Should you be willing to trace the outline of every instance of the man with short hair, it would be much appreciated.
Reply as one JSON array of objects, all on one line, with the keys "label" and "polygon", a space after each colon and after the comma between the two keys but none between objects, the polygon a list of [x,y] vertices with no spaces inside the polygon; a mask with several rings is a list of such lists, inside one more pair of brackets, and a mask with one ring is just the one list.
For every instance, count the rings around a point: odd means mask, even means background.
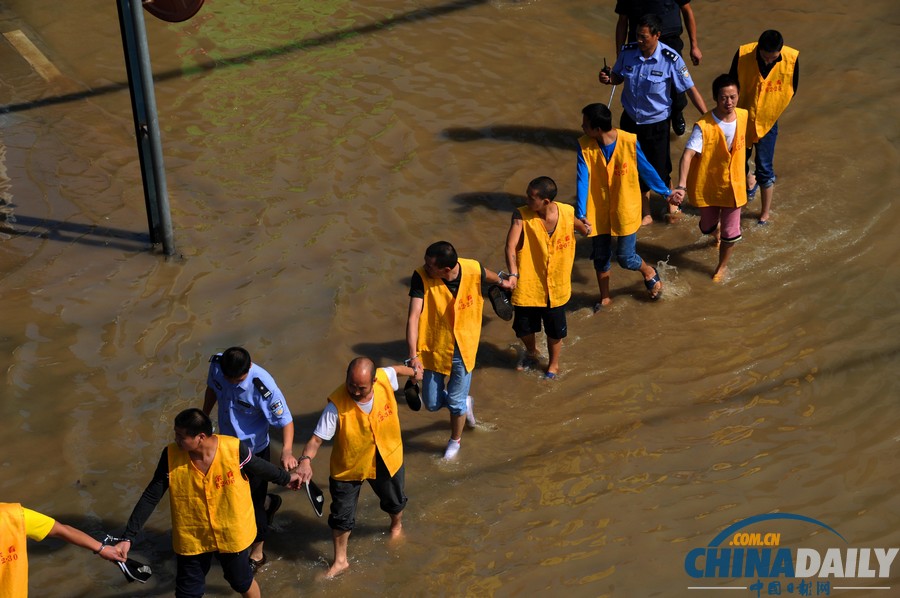
[{"label": "man with short hair", "polygon": [[555,379],[559,373],[559,363],[562,341],[567,335],[567,328],[565,308],[571,296],[571,277],[575,254],[575,230],[586,236],[590,230],[590,225],[574,217],[574,207],[554,201],[558,191],[556,183],[550,177],[542,176],[532,180],[526,190],[526,205],[516,209],[513,213],[506,243],[506,261],[513,290],[511,300],[514,307],[513,329],[526,347],[526,361],[519,366],[524,370],[528,361],[537,363],[536,332],[541,332],[542,324],[546,333],[549,361],[544,378]]},{"label": "man with short hair", "polygon": [[719,262],[713,274],[713,282],[723,282],[726,277],[728,263],[735,245],[741,238],[741,208],[747,201],[746,193],[745,154],[748,115],[746,110],[738,108],[740,86],[730,75],[722,74],[715,79],[712,86],[715,107],[695,124],[681,159],[678,184],[672,198],[673,203],[680,204],[686,193],[692,204],[700,209],[700,229],[703,234],[714,235],[719,248]]},{"label": "man with short hair", "polygon": [[[235,346],[211,357],[202,412],[209,415],[214,405],[218,404],[217,418],[221,433],[236,437],[246,444],[254,455],[266,461],[270,460],[269,426],[282,427],[283,445],[280,462],[285,471],[293,469],[297,463],[292,451],[294,428],[291,412],[284,397],[271,375],[263,368],[252,362],[250,354],[244,347]],[[251,564],[255,569],[265,564],[267,560],[263,547],[269,524],[283,501],[277,494],[267,494],[267,481],[249,475],[257,533],[250,554]]]},{"label": "man with short hair", "polygon": [[354,527],[359,494],[363,481],[367,481],[380,500],[381,509],[389,514],[391,539],[399,538],[402,532],[402,512],[408,500],[404,492],[405,472],[403,462],[403,450],[397,403],[393,392],[399,388],[397,376],[416,376],[412,368],[400,365],[376,369],[373,360],[358,356],[349,363],[344,383],[332,392],[313,433],[302,451],[297,469],[302,483],[310,481],[313,474],[311,463],[323,442],[335,439],[330,461],[329,487],[332,500],[328,523],[333,532],[334,560],[326,575],[331,579],[349,569],[347,554],[349,537]]},{"label": "man with short hair", "polygon": [[123,562],[127,560],[113,547],[93,538],[79,529],[59,522],[41,513],[25,508],[19,503],[0,503],[0,540],[2,540],[3,553],[0,559],[0,597],[28,598],[28,559],[26,538],[40,542],[49,536],[90,550],[109,562]]},{"label": "man with short hair", "polygon": [[777,30],[765,30],[757,42],[742,45],[735,54],[729,73],[731,77],[739,82],[741,91],[738,107],[748,111],[747,143],[747,157],[748,161],[755,147],[755,172],[748,177],[748,197],[752,200],[757,190],[761,190],[761,211],[757,225],[768,225],[776,178],[773,165],[776,140],[778,135],[778,120],[796,93],[799,82],[798,50],[784,45],[783,36]]},{"label": "man with short hair", "polygon": [[[623,108],[620,125],[623,130],[636,134],[645,155],[667,187],[670,183],[671,163],[669,143],[669,121],[671,114],[672,100],[669,92],[670,86],[679,92],[685,92],[701,114],[706,112],[705,102],[695,87],[684,61],[676,51],[659,41],[661,24],[657,15],[649,14],[638,19],[636,29],[636,41],[623,47],[611,72],[599,71],[600,83],[616,85],[624,83],[621,96]],[[643,192],[642,207],[642,226],[652,223],[649,201],[649,188],[640,183]],[[669,213],[677,212],[677,207],[670,205]]]},{"label": "man with short hair", "polygon": [[[698,66],[703,58],[699,45],[696,22],[689,0],[617,0],[615,10],[619,16],[616,27],[616,52],[617,56],[626,42],[634,42],[637,23],[644,14],[655,14],[660,18],[661,24],[660,41],[682,55],[684,45],[681,35],[686,28],[690,44],[690,57],[694,66]],[[684,134],[686,126],[682,110],[688,105],[686,95],[671,89],[672,105],[671,123],[673,131],[679,136]]]},{"label": "man with short hair", "polygon": [[455,249],[448,241],[438,241],[426,249],[424,265],[415,271],[411,280],[406,336],[409,354],[408,362],[423,385],[423,402],[429,411],[436,411],[446,406],[450,413],[450,437],[443,459],[453,460],[459,451],[462,431],[467,422],[473,428],[476,423],[473,408],[473,400],[469,392],[481,331],[483,307],[482,286],[486,283],[497,283],[504,289],[512,288],[509,281],[486,269],[476,260],[459,258]]},{"label": "man with short hair", "polygon": [[256,525],[253,511],[248,474],[294,489],[300,488],[300,477],[296,472],[291,474],[251,454],[247,446],[233,436],[212,434],[212,422],[202,410],[193,408],[181,411],[175,418],[173,425],[175,441],[163,449],[152,479],[144,491],[129,518],[122,541],[114,546],[122,557],[127,557],[132,541],[140,531],[165,493],[169,491],[173,547],[177,560],[175,597],[180,598],[199,598],[205,593],[205,579],[214,557],[222,564],[225,578],[234,590],[247,598],[257,598],[261,595],[249,559],[250,547],[256,535]]},{"label": "man with short hair", "polygon": [[613,128],[611,113],[607,106],[600,103],[586,105],[582,110],[582,128],[584,135],[579,138],[579,151],[577,155],[577,178],[575,215],[580,221],[591,224],[592,250],[591,258],[596,272],[601,299],[594,307],[594,312],[599,311],[611,303],[610,276],[613,236],[616,240],[615,254],[620,267],[640,273],[652,301],[660,298],[663,288],[657,269],[645,262],[636,252],[636,236],[641,224],[641,182],[665,198],[671,194],[647,159],[635,134]]}]

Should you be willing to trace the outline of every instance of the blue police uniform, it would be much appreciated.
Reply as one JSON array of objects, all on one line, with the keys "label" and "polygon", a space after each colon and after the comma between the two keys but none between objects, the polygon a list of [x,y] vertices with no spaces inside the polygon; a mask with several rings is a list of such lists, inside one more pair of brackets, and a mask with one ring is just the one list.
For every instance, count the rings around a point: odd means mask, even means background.
[{"label": "blue police uniform", "polygon": [[281,428],[292,422],[292,415],[281,392],[271,375],[253,362],[245,379],[238,384],[233,384],[226,379],[215,356],[211,359],[207,384],[215,393],[218,406],[218,424],[221,433],[237,437],[246,444],[253,454],[258,454],[268,446],[270,440],[268,431],[270,425]]},{"label": "blue police uniform", "polygon": [[667,45],[659,42],[655,51],[649,58],[644,58],[636,43],[626,44],[622,49],[612,71],[623,78],[622,106],[625,112],[639,125],[651,124],[666,120],[670,116],[672,101],[668,86],[673,85],[678,92],[684,92],[694,86],[686,65],[680,55]]}]

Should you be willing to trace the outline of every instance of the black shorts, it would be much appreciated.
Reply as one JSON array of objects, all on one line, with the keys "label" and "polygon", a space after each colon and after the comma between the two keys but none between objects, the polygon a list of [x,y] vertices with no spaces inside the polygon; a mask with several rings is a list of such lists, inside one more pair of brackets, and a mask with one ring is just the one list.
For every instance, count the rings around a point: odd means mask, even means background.
[{"label": "black shorts", "polygon": [[249,547],[238,553],[227,553],[211,552],[192,555],[176,555],[177,559],[176,585],[175,594],[176,598],[201,598],[205,592],[205,580],[210,568],[213,556],[217,558],[222,566],[225,578],[233,590],[239,593],[245,593],[250,589],[253,579],[253,574],[250,566]]},{"label": "black shorts", "polygon": [[[332,499],[328,524],[333,530],[344,531],[351,531],[355,525],[355,515],[362,481],[340,481],[329,477],[329,488]],[[389,514],[397,514],[403,510],[408,500],[404,493],[405,471],[403,464],[392,478],[381,457],[376,450],[376,478],[367,480],[373,490],[380,500],[380,509]]]},{"label": "black shorts", "polygon": [[547,336],[554,339],[562,339],[567,337],[567,326],[565,310],[565,306],[551,307],[529,307],[515,306],[515,310],[513,322],[513,330],[519,338],[540,332],[542,322]]}]

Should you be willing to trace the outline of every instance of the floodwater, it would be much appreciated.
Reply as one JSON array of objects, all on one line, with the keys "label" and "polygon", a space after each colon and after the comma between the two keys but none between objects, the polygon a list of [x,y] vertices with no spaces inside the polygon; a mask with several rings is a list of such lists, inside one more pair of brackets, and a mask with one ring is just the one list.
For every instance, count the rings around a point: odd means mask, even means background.
[{"label": "floodwater", "polygon": [[[188,23],[166,24],[146,14],[178,256],[168,260],[150,246],[114,1],[2,0],[0,26],[24,31],[64,76],[49,85],[0,38],[0,274],[3,370],[0,448],[0,500],[20,502],[95,533],[120,531],[150,476],[178,411],[201,404],[209,354],[240,343],[279,380],[298,423],[298,451],[351,356],[366,353],[385,365],[403,359],[408,278],[429,243],[443,238],[494,270],[501,269],[508,219],[531,177],[548,174],[560,182],[560,200],[572,202],[581,106],[610,96],[595,80],[603,58],[613,60],[614,4],[555,0],[210,2]],[[258,576],[264,595],[530,596],[554,591],[573,596],[757,596],[757,591],[689,590],[696,586],[750,587],[756,576],[691,578],[684,558],[731,524],[764,513],[795,513],[832,526],[846,542],[817,525],[781,519],[744,530],[781,533],[782,547],[900,547],[900,504],[892,471],[897,471],[898,327],[898,161],[900,69],[894,38],[900,18],[895,1],[759,0],[749,12],[742,1],[694,2],[704,60],[692,73],[705,98],[714,77],[728,68],[736,47],[775,27],[801,52],[801,90],[781,120],[773,224],[757,229],[751,203],[729,281],[720,287],[709,280],[716,260],[690,214],[676,224],[654,223],[639,232],[639,250],[649,262],[664,264],[665,298],[650,303],[636,274],[613,267],[613,307],[593,316],[597,292],[587,242],[580,241],[561,377],[553,384],[514,370],[517,343],[509,326],[487,310],[473,392],[481,425],[466,434],[457,464],[438,460],[447,439],[446,414],[402,411],[407,471],[406,542],[394,547],[386,539],[387,518],[365,488],[350,548],[352,572],[330,583],[315,579],[331,557],[330,532],[300,494],[287,496],[267,551],[272,563]],[[161,596],[173,593],[174,567],[165,499],[132,554],[153,564],[155,575],[147,586],[126,585],[119,572],[87,553],[50,540],[29,545],[33,597]],[[828,580],[835,586],[889,586],[892,590],[830,590],[836,596],[890,595],[900,586],[900,563],[884,578]],[[231,595],[214,564],[208,596]],[[315,480],[327,486],[327,451],[315,463]],[[685,140],[671,144],[676,162]]]}]

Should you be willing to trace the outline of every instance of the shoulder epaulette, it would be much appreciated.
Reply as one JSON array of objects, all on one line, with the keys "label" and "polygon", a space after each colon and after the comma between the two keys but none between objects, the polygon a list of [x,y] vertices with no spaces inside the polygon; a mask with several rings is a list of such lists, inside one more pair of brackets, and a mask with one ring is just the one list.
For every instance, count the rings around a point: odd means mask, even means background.
[{"label": "shoulder epaulette", "polygon": [[268,399],[272,394],[272,393],[258,377],[254,377],[252,381],[255,388],[261,394],[264,399]]},{"label": "shoulder epaulette", "polygon": [[672,50],[668,49],[663,49],[662,54],[671,61],[673,62],[677,62],[678,56],[678,54]]},{"label": "shoulder epaulette", "polygon": [[219,363],[221,359],[221,354],[215,354],[210,357],[208,361],[211,363]]},{"label": "shoulder epaulette", "polygon": [[620,50],[627,50],[636,49],[638,46],[637,42],[630,42],[632,43],[627,43],[622,46]]}]

